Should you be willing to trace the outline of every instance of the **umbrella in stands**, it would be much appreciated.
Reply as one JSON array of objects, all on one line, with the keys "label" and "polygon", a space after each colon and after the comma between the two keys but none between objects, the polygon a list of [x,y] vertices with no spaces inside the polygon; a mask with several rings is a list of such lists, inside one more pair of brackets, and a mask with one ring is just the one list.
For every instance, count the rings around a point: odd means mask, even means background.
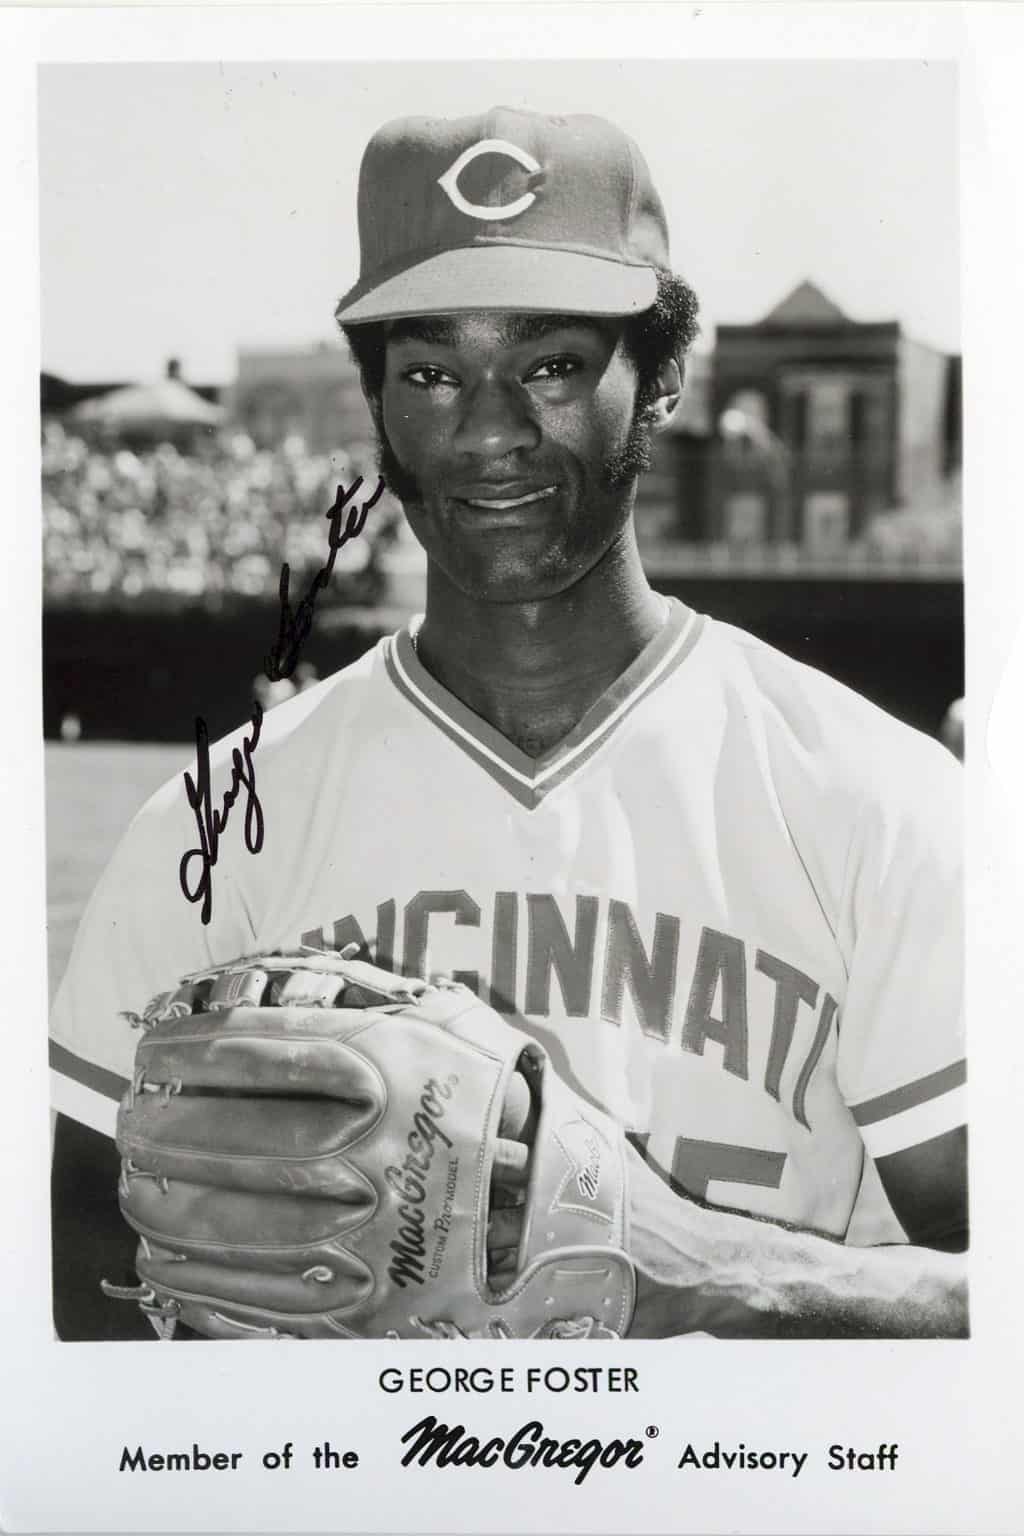
[{"label": "umbrella in stands", "polygon": [[82,402],[69,413],[68,422],[85,433],[90,430],[115,436],[120,439],[169,440],[178,441],[218,427],[225,421],[226,413],[223,407],[211,403],[181,380],[176,360],[171,360],[164,378],[151,382],[125,386]]}]

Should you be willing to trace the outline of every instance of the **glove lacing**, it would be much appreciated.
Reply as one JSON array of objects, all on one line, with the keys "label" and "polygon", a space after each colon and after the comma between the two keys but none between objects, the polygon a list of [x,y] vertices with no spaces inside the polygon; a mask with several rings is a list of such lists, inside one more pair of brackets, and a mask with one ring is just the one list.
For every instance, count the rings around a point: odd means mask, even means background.
[{"label": "glove lacing", "polygon": [[[585,1315],[579,1317],[556,1320],[539,1329],[532,1337],[539,1339],[575,1340],[593,1338],[617,1338],[616,1334],[594,1317]],[[443,1320],[428,1320],[414,1316],[409,1321],[429,1338],[448,1340],[468,1340],[475,1336],[466,1333],[452,1322]],[[500,1340],[512,1340],[516,1337],[509,1326],[499,1318],[486,1324],[483,1337]],[[389,1339],[398,1339],[402,1336],[394,1329],[384,1335]]]}]

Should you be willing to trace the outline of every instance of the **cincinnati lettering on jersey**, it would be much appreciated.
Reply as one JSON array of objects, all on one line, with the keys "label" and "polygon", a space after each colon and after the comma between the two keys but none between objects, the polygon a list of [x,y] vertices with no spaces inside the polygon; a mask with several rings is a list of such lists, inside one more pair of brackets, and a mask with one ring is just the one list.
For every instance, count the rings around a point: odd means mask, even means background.
[{"label": "cincinnati lettering on jersey", "polygon": [[[649,946],[645,941],[630,905],[612,898],[600,924],[602,897],[576,896],[572,932],[558,899],[552,894],[497,891],[493,903],[489,978],[474,970],[455,970],[452,974],[502,1013],[544,1019],[552,1013],[552,984],[557,979],[567,1017],[590,1017],[598,986],[600,1018],[621,1025],[627,991],[644,1034],[668,1045],[677,1032],[680,1049],[703,1057],[708,1041],[720,1045],[723,1071],[749,1082],[749,946],[740,938],[706,926],[701,931],[693,973],[685,992],[678,977],[681,919],[658,911]],[[764,1091],[781,1103],[782,1079],[804,1009],[814,1022],[809,1042],[804,1028],[804,1056],[789,1092],[793,1118],[808,1131],[807,1090],[838,1015],[838,1002],[811,977],[783,959],[755,946],[752,968],[773,985],[772,1020],[763,1080]],[[456,927],[481,928],[482,908],[466,890],[421,890],[404,905],[401,965],[395,963],[397,902],[392,898],[377,905],[374,956],[378,963],[412,977],[428,974],[428,928],[433,917],[448,916]],[[335,920],[329,933],[322,928],[302,933],[302,944],[339,949],[354,942],[369,956],[372,949],[355,914]],[[525,981],[520,988],[521,914],[525,908]],[[679,1008],[682,1030],[673,1030]],[[602,934],[603,952],[598,954],[598,934]]]}]

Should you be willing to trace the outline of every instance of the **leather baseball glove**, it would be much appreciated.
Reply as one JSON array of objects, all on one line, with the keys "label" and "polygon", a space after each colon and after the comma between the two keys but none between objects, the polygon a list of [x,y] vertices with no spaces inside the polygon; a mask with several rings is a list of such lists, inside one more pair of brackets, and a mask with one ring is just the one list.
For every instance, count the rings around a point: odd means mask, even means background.
[{"label": "leather baseball glove", "polygon": [[559,1080],[542,1048],[459,984],[404,979],[343,955],[304,951],[253,956],[187,977],[174,992],[158,995],[133,1022],[141,1029],[133,1082],[118,1115],[121,1211],[139,1236],[136,1263],[140,1286],[103,1285],[107,1294],[137,1300],[161,1337],[170,1338],[178,1321],[205,1336],[220,1338],[623,1337],[635,1303],[634,1269],[626,1253],[625,1149],[621,1129]]}]

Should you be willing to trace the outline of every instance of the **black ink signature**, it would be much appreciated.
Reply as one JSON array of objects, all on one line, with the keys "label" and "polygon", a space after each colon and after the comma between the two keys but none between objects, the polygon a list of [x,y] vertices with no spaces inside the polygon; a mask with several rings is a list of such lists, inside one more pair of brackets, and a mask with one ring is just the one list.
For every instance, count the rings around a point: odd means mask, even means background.
[{"label": "black ink signature", "polygon": [[[208,729],[202,717],[196,717],[196,748],[197,766],[195,779],[187,770],[184,775],[187,798],[194,813],[200,843],[182,856],[179,867],[179,879],[182,891],[189,902],[202,902],[200,915],[203,925],[209,924],[212,910],[212,870],[218,860],[220,836],[225,829],[230,812],[243,785],[246,789],[244,833],[245,846],[250,853],[257,854],[263,846],[264,828],[263,810],[257,794],[252,757],[260,738],[263,710],[258,701],[253,704],[250,733],[245,736],[241,746],[233,748],[231,781],[219,811],[214,809],[212,798]],[[196,858],[201,863],[198,877],[193,881],[188,873],[191,865]]]},{"label": "black ink signature", "polygon": [[[321,591],[329,582],[339,549],[362,532],[368,513],[377,502],[385,489],[384,480],[379,477],[374,492],[358,507],[348,505],[363,485],[363,477],[359,476],[347,490],[338,484],[335,502],[325,515],[330,520],[329,545],[329,558],[313,579],[308,592],[293,613],[289,600],[290,568],[286,562],[282,566],[279,587],[280,609],[278,637],[272,649],[265,659],[265,673],[270,682],[290,677],[298,662],[302,646],[311,628],[316,601]],[[344,528],[340,519],[348,506]]]},{"label": "black ink signature", "polygon": [[[179,884],[188,902],[201,902],[200,918],[204,926],[210,923],[212,911],[212,871],[218,860],[219,842],[241,788],[246,788],[244,834],[245,847],[254,855],[262,849],[264,837],[264,816],[257,792],[253,755],[260,739],[264,708],[258,701],[253,704],[250,732],[232,752],[231,781],[218,810],[213,807],[208,728],[203,717],[196,717],[196,774],[184,773],[187,799],[195,817],[199,840],[198,845],[186,851],[179,862]],[[338,484],[335,501],[326,515],[330,523],[328,560],[311,582],[310,589],[293,613],[289,599],[290,569],[286,562],[282,567],[279,590],[281,608],[277,641],[265,660],[265,673],[270,682],[291,676],[298,662],[302,645],[309,632],[318,595],[330,580],[338,551],[363,530],[367,515],[385,490],[381,477],[372,495],[358,507],[348,505],[364,483],[360,475],[347,490]],[[191,872],[194,860],[199,860],[199,873],[194,878]]]}]

